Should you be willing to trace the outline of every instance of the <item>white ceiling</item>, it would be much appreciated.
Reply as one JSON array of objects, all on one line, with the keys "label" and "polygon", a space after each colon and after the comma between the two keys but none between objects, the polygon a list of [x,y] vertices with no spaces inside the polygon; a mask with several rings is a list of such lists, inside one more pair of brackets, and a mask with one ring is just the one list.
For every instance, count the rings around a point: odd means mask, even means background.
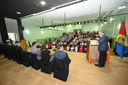
[{"label": "white ceiling", "polygon": [[51,25],[51,19],[55,25],[56,22],[57,23],[63,23],[64,21],[64,12],[66,16],[66,21],[69,22],[79,21],[84,20],[96,18],[100,15],[98,15],[99,13],[99,8],[101,4],[101,15],[103,15],[105,13],[109,13],[109,12],[114,10],[118,11],[116,9],[120,6],[124,5],[125,2],[128,1],[128,0],[87,0],[89,1],[85,1],[72,5],[58,9],[45,13],[43,13],[39,15],[32,16],[27,18],[22,19],[22,22],[23,26],[29,26],[27,25],[35,26],[42,25],[42,17],[44,20],[44,24],[47,25]]}]

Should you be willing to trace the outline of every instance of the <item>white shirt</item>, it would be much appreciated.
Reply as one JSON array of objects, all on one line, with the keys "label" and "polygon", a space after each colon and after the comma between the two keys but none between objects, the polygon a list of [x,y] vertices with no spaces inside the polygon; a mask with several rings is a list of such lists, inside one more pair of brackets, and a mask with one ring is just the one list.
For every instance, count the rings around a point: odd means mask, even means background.
[{"label": "white shirt", "polygon": [[36,46],[32,46],[31,49],[31,53],[36,54],[38,56],[42,55],[41,54]]}]

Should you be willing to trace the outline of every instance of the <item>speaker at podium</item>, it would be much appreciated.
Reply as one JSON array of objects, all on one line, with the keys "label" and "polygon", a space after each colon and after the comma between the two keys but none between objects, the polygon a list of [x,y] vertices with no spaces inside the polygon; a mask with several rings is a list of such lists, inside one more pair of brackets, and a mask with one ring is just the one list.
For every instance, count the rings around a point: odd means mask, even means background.
[{"label": "speaker at podium", "polygon": [[[99,53],[98,48],[99,42],[96,40],[89,40],[87,46],[87,53],[86,57],[89,63],[93,62],[94,61],[98,61],[99,59]],[[109,51],[108,49],[106,62],[108,64],[110,60],[110,46],[108,42]]]}]

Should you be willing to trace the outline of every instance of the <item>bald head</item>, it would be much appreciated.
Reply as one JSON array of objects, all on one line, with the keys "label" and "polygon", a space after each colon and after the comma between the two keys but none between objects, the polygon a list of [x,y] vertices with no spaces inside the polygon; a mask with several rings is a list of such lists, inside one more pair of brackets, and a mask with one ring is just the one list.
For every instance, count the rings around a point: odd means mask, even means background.
[{"label": "bald head", "polygon": [[63,45],[61,45],[57,48],[59,48],[59,50],[63,50]]},{"label": "bald head", "polygon": [[98,31],[98,34],[101,38],[104,33],[103,31],[102,31]]}]

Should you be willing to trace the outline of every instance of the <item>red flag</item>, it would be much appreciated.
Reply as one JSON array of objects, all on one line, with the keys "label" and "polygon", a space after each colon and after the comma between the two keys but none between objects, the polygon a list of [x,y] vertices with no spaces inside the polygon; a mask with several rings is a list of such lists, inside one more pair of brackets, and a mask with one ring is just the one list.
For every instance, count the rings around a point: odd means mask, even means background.
[{"label": "red flag", "polygon": [[119,34],[127,36],[126,35],[126,29],[125,24],[125,20],[124,18],[122,24],[120,28]]}]

